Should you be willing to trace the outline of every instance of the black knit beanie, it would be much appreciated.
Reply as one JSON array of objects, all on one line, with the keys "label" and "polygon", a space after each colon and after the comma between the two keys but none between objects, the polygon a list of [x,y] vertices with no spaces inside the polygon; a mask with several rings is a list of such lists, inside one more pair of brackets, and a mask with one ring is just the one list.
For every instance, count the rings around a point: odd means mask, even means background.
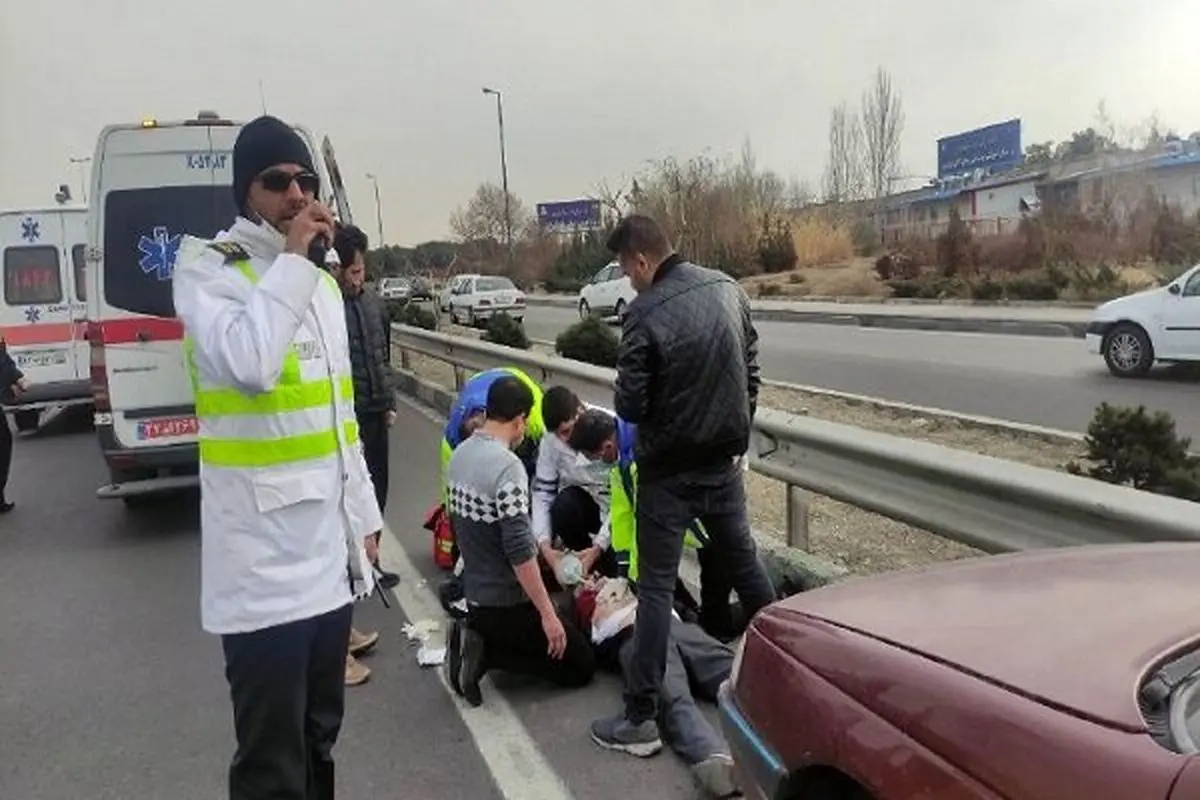
[{"label": "black knit beanie", "polygon": [[246,202],[251,185],[257,176],[268,168],[283,164],[297,164],[316,174],[311,154],[303,140],[293,128],[276,117],[264,115],[246,124],[239,133],[233,149],[233,190],[235,202],[241,214],[246,215]]}]

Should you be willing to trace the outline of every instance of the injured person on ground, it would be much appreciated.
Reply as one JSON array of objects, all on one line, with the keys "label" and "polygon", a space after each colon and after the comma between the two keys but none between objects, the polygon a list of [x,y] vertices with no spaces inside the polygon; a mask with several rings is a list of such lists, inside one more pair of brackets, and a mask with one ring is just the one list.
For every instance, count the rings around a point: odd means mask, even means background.
[{"label": "injured person on ground", "polygon": [[[719,733],[696,704],[697,698],[715,702],[720,684],[730,676],[734,658],[733,650],[703,631],[697,624],[685,622],[676,615],[672,618],[658,722],[668,744],[687,764],[697,782],[711,798],[741,797],[736,783],[729,749]],[[620,670],[623,677],[632,656],[633,634],[637,611],[637,599],[627,581],[620,578],[590,577],[574,590],[575,621],[581,630],[589,632],[599,663]],[[648,757],[660,752],[663,744],[661,740],[648,744],[639,744],[633,755]]]}]

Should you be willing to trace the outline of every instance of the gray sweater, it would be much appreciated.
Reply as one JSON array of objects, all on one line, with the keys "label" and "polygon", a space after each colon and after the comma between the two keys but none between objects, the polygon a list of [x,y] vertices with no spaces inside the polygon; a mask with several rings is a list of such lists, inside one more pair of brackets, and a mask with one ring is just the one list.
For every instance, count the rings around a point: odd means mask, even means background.
[{"label": "gray sweater", "polygon": [[529,510],[529,482],[524,466],[516,455],[501,442],[478,430],[454,450],[447,469],[448,509],[463,562],[464,593],[469,604],[487,606],[510,606],[529,602],[512,568],[536,556],[536,545],[531,529]]}]

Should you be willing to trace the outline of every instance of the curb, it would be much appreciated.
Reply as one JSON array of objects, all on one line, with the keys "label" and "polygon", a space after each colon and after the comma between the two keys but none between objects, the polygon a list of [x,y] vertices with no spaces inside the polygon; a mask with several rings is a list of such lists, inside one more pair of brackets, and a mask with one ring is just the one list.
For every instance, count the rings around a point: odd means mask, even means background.
[{"label": "curb", "polygon": [[[922,316],[879,313],[843,313],[797,309],[765,309],[752,307],[752,317],[757,321],[857,326],[866,328],[977,333],[1028,336],[1084,338],[1087,322],[1072,320],[1017,320],[1000,317],[975,318],[942,316],[931,314]],[[574,297],[527,295],[527,305],[569,308],[574,307]],[[940,304],[942,308],[955,306]]]},{"label": "curb", "polygon": [[[778,544],[759,534],[754,535],[760,554],[775,587],[780,587],[790,583],[803,592],[849,577],[849,571],[845,567],[804,551]],[[398,392],[418,401],[444,416],[448,415],[455,399],[455,393],[443,387],[423,379],[413,373],[396,367],[393,371],[396,377]],[[686,580],[694,591],[698,583],[698,567],[694,562],[694,553],[685,549],[689,562],[682,565]]]}]

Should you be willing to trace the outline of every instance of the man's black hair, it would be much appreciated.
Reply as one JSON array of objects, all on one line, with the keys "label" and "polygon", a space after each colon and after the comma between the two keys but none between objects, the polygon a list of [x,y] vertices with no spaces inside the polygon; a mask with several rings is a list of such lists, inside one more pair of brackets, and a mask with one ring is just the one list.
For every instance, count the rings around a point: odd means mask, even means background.
[{"label": "man's black hair", "polygon": [[364,231],[353,225],[339,223],[335,230],[333,246],[337,253],[342,267],[347,268],[353,264],[357,253],[361,253],[365,256],[369,248],[368,238]]},{"label": "man's black hair", "polygon": [[572,419],[581,408],[581,403],[577,395],[566,386],[553,386],[544,393],[542,401],[542,420],[547,431],[556,431],[563,424]]},{"label": "man's black hair", "polygon": [[597,452],[613,435],[616,429],[616,418],[607,412],[599,409],[585,409],[575,423],[569,441],[569,446],[578,453],[589,454]]},{"label": "man's black hair", "polygon": [[650,256],[665,258],[673,252],[674,248],[662,227],[652,218],[644,215],[634,214],[621,219],[606,241],[606,249],[619,256],[640,253]]},{"label": "man's black hair", "polygon": [[486,419],[505,423],[510,422],[521,416],[528,416],[532,410],[534,399],[531,389],[523,382],[514,376],[505,376],[498,379],[489,387],[487,395]]}]

